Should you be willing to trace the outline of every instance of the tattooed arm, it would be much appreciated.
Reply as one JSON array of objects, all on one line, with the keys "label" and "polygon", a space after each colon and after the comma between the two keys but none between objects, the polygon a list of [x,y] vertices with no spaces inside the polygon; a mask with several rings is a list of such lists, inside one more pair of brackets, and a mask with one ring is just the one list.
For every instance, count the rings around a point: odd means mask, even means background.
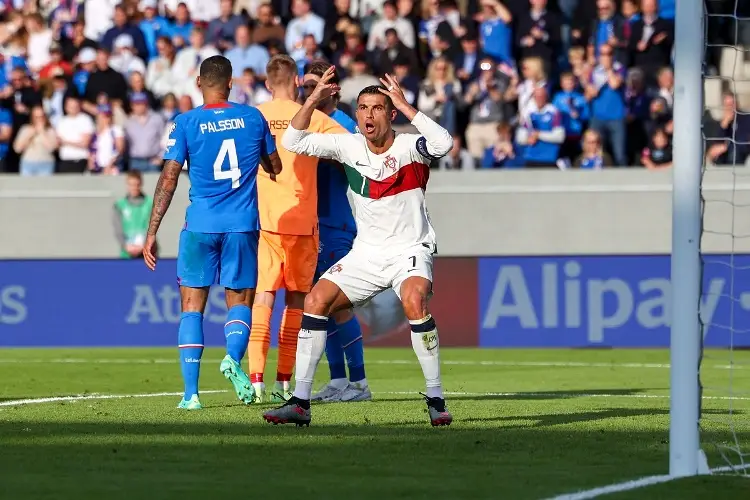
[{"label": "tattooed arm", "polygon": [[148,227],[147,236],[143,252],[145,262],[148,268],[154,271],[156,265],[155,246],[156,240],[156,236],[162,220],[170,205],[175,192],[182,169],[182,165],[174,160],[165,160],[162,171],[158,181],[153,199],[153,205]]}]

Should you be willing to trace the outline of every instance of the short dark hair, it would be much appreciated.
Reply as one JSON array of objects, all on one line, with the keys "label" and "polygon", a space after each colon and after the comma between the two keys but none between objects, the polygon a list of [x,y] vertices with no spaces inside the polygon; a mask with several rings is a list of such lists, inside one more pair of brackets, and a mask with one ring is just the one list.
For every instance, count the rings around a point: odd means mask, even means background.
[{"label": "short dark hair", "polygon": [[[327,61],[318,59],[310,62],[306,64],[303,70],[304,74],[312,74],[317,76],[322,77],[325,72],[333,65]],[[330,83],[339,84],[340,82],[340,75],[336,69]]]},{"label": "short dark hair", "polygon": [[201,64],[199,74],[201,80],[201,84],[210,87],[227,88],[232,77],[232,68],[231,63],[225,56],[217,55],[205,59]]},{"label": "short dark hair", "polygon": [[385,90],[384,86],[378,85],[371,85],[362,89],[359,93],[357,99],[357,103],[363,95],[379,95],[385,98],[387,110],[393,110],[393,104],[391,98],[385,94],[380,91],[381,89]]},{"label": "short dark hair", "polygon": [[137,170],[127,170],[125,174],[128,179],[137,179],[138,181],[142,181],[142,175],[141,171]]}]

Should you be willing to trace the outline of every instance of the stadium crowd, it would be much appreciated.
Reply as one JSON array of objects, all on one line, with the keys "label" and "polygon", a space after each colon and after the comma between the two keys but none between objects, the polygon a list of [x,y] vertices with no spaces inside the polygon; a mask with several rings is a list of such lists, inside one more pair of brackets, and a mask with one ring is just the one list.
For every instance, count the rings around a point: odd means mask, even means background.
[{"label": "stadium crowd", "polygon": [[[232,61],[235,79],[232,100],[256,105],[271,98],[263,83],[266,63],[273,54],[289,53],[303,72],[305,64],[320,57],[335,63],[342,75],[341,108],[350,111],[359,89],[379,82],[377,77],[387,72],[396,76],[413,105],[448,129],[455,137],[454,150],[435,167],[449,169],[548,166],[594,169],[610,166],[641,165],[652,170],[671,166],[673,83],[672,68],[675,0],[422,0],[165,0],[0,0],[0,37],[0,172],[18,172],[22,175],[48,175],[55,172],[115,174],[126,170],[159,171],[166,132],[177,114],[202,103],[195,79],[201,60],[221,52]],[[712,139],[706,153],[714,163],[743,163],[750,152],[743,142],[750,142],[750,123],[740,118],[733,93],[726,86],[723,93],[723,112],[706,115],[705,131]],[[715,16],[708,24],[711,45],[750,45],[750,23],[734,22],[731,16]],[[707,0],[708,12],[743,15],[750,2]],[[720,55],[707,51],[707,71],[716,73]],[[408,132],[413,125],[398,117],[395,129]],[[734,139],[747,134],[748,141]]]}]

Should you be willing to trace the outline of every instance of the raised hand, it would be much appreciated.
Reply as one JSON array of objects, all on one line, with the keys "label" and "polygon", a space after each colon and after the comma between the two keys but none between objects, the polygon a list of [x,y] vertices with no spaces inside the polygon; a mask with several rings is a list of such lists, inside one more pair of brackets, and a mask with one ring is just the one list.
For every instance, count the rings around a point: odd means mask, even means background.
[{"label": "raised hand", "polygon": [[340,90],[339,84],[329,83],[334,76],[335,72],[335,66],[330,66],[324,73],[311,94],[308,99],[317,104],[332,96]]},{"label": "raised hand", "polygon": [[398,82],[390,74],[385,74],[385,78],[380,78],[380,82],[384,85],[385,89],[380,88],[379,91],[384,94],[390,97],[395,108],[401,110],[404,105],[410,106]]}]

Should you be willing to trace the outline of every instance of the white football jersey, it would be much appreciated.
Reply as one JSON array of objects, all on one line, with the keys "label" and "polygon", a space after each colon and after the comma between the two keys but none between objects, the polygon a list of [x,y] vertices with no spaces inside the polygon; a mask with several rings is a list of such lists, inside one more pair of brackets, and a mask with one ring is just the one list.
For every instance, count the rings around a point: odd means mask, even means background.
[{"label": "white football jersey", "polygon": [[[430,154],[436,150],[423,135],[411,134],[397,134],[391,148],[382,154],[375,154],[368,148],[366,138],[360,134],[313,134],[289,128],[283,139],[284,146],[296,153],[336,160],[344,166],[349,186],[349,197],[357,228],[357,235],[353,248],[367,247],[390,253],[422,244],[436,252],[436,236],[426,207],[425,193],[430,171],[430,162],[447,153],[452,146],[452,138],[446,131],[420,113],[418,117],[439,128],[441,152]],[[415,125],[421,121],[415,117]]]}]

